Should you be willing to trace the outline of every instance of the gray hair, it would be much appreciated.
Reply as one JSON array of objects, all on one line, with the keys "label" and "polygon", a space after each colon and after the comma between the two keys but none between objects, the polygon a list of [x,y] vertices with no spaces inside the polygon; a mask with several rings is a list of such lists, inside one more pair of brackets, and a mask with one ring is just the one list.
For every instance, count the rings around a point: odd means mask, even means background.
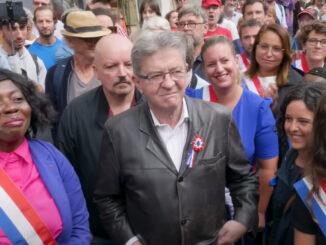
[{"label": "gray hair", "polygon": [[171,48],[179,51],[186,65],[187,41],[184,33],[180,33],[168,31],[156,32],[151,32],[147,31],[142,33],[136,40],[132,49],[131,58],[133,66],[134,74],[141,74],[141,62],[144,57],[150,56],[163,49]]},{"label": "gray hair", "polygon": [[208,22],[208,18],[207,14],[205,10],[199,6],[194,4],[185,4],[178,12],[178,19],[180,20],[181,17],[185,15],[191,14],[197,17],[200,17],[204,23],[206,23]]},{"label": "gray hair", "polygon": [[144,20],[142,27],[142,31],[148,30],[149,31],[167,31],[171,30],[169,22],[164,18],[160,16],[153,16],[146,20]]}]

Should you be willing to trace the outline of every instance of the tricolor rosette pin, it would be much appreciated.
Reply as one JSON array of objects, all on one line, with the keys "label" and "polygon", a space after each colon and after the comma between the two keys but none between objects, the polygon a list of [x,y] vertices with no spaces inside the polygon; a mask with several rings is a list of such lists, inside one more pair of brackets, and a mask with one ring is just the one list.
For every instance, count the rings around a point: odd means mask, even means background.
[{"label": "tricolor rosette pin", "polygon": [[196,134],[192,142],[191,143],[192,147],[190,153],[189,151],[188,157],[187,164],[189,168],[192,168],[194,165],[194,163],[196,155],[197,154],[204,149],[205,145],[204,141],[202,137]]}]

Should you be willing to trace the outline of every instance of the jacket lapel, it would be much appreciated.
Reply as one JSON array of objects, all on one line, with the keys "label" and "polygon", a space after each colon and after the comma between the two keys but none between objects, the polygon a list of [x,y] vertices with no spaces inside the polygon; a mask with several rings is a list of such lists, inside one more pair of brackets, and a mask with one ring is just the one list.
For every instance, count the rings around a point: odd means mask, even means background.
[{"label": "jacket lapel", "polygon": [[[182,161],[179,172],[179,176],[184,176],[190,169],[187,165],[188,156],[189,154],[192,150],[192,144],[191,144],[196,134],[202,136],[201,134],[201,130],[204,124],[204,122],[200,119],[202,118],[198,115],[198,111],[195,106],[196,106],[193,102],[193,100],[187,97],[185,97],[186,100],[189,117],[188,131],[187,138],[183,153],[182,160]],[[197,163],[198,159],[196,156],[195,163],[196,161]]]},{"label": "jacket lapel", "polygon": [[140,131],[148,135],[148,140],[146,145],[146,149],[150,151],[156,158],[170,170],[177,175],[178,173],[170,156],[168,153],[166,148],[162,142],[154,125],[154,123],[150,114],[149,108],[147,103],[143,103],[141,106],[140,111],[140,122],[139,127]]}]

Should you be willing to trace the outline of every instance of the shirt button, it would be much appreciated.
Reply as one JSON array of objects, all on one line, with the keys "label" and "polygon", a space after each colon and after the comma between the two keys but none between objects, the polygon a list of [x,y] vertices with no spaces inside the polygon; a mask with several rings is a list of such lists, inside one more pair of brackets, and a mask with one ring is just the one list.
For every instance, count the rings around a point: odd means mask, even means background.
[{"label": "shirt button", "polygon": [[181,225],[184,226],[187,222],[187,220],[185,219],[183,220],[181,220]]}]

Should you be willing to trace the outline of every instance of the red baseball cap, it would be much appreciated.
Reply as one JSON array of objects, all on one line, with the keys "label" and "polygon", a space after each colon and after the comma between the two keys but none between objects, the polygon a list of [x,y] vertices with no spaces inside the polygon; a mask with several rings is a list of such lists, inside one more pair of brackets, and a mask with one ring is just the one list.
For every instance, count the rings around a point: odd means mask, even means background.
[{"label": "red baseball cap", "polygon": [[211,6],[218,6],[218,7],[222,5],[222,4],[221,0],[202,0],[202,6],[203,8],[207,8]]},{"label": "red baseball cap", "polygon": [[318,16],[318,14],[316,10],[314,8],[310,7],[309,9],[309,7],[301,11],[298,15],[298,20],[301,16],[305,15],[309,15],[312,19],[316,20]]}]

